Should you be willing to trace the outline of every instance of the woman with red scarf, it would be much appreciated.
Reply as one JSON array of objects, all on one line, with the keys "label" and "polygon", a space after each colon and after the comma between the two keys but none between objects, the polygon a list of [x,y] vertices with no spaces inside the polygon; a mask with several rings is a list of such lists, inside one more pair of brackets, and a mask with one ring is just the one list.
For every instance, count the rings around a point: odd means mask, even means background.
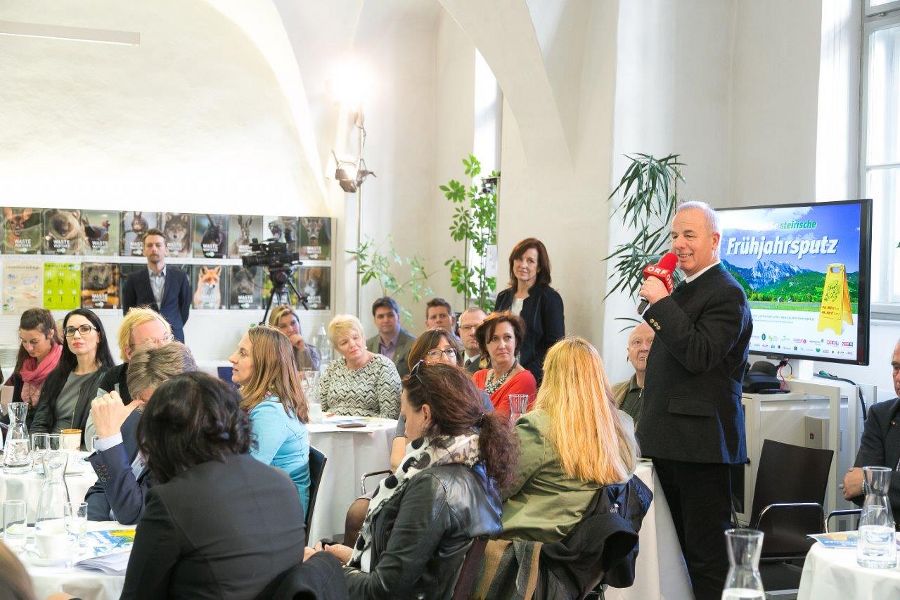
[{"label": "woman with red scarf", "polygon": [[30,404],[25,424],[30,430],[34,413],[44,381],[57,365],[61,355],[62,349],[56,324],[49,310],[41,308],[33,308],[25,311],[20,318],[19,335],[21,346],[18,353],[14,371],[4,385],[14,387],[12,402],[24,401]]}]

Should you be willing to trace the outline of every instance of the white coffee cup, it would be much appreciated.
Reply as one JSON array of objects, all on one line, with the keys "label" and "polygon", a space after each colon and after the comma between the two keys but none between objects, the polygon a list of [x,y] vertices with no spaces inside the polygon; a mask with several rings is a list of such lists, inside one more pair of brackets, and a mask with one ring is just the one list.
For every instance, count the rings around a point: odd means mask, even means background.
[{"label": "white coffee cup", "polygon": [[69,537],[65,529],[64,519],[54,519],[52,520],[39,523],[35,529],[35,544],[38,554],[43,558],[51,560],[58,560],[66,558],[71,550],[70,545]]},{"label": "white coffee cup", "polygon": [[323,422],[324,418],[324,414],[320,403],[310,403],[309,406],[309,411],[308,411],[310,423],[319,423]]}]

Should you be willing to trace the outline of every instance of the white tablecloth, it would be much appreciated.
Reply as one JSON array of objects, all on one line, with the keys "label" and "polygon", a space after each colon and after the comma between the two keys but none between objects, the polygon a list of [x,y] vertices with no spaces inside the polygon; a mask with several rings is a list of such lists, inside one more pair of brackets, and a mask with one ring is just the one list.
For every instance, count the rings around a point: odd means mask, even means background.
[{"label": "white tablecloth", "polygon": [[828,548],[817,542],[811,548],[807,555],[804,565],[797,600],[884,600],[900,598],[900,568],[888,569],[874,569],[861,567],[856,563],[856,549]]},{"label": "white tablecloth", "polygon": [[[44,478],[36,472],[18,473],[7,473],[0,470],[0,501],[7,500],[25,500],[29,523],[34,522],[37,510],[37,505]],[[82,460],[88,453],[79,451],[71,456],[65,479],[71,501],[83,501],[87,491],[97,480],[96,474],[90,464]]]},{"label": "white tablecloth", "polygon": [[[328,423],[309,424],[310,443],[328,457],[319,490],[311,527],[310,543],[344,532],[345,517],[350,504],[360,495],[359,482],[364,473],[390,468],[390,450],[396,426],[396,420],[369,418],[366,427],[342,429]],[[373,486],[377,483],[376,479],[371,482]]]},{"label": "white tablecloth", "polygon": [[[52,593],[65,592],[84,600],[117,600],[120,596],[124,586],[124,575],[107,575],[102,573],[74,568],[36,566],[26,557],[23,561],[34,585],[35,597],[40,599],[45,598]],[[88,528],[94,530],[128,528],[134,526],[124,526],[114,522],[88,522]]]},{"label": "white tablecloth", "polygon": [[674,527],[668,505],[651,463],[642,461],[636,470],[636,475],[653,491],[654,497],[650,508],[642,523],[639,539],[640,547],[636,565],[635,583],[630,587],[621,589],[608,588],[604,596],[609,600],[692,600],[693,596],[686,567]]}]

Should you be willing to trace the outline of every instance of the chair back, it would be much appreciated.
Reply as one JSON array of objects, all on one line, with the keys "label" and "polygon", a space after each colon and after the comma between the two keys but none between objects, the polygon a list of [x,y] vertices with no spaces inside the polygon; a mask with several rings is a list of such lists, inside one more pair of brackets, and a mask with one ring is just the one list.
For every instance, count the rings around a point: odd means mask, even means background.
[{"label": "chair back", "polygon": [[[821,533],[824,529],[824,502],[833,454],[832,450],[814,449],[765,439],[760,457],[751,514],[751,526],[764,530],[763,556],[797,554],[804,555],[811,543],[806,537],[809,533]],[[776,506],[770,512],[765,509],[773,505],[795,505],[790,507]]]},{"label": "chair back", "polygon": [[454,589],[452,600],[466,600],[472,597],[472,592],[483,561],[487,539],[484,535],[474,539],[466,555],[458,576]]},{"label": "chair back", "polygon": [[309,505],[307,508],[305,521],[307,544],[309,546],[309,539],[313,514],[317,496],[327,460],[327,456],[323,453],[314,447],[310,445],[309,454],[309,470],[310,476],[309,499]]}]

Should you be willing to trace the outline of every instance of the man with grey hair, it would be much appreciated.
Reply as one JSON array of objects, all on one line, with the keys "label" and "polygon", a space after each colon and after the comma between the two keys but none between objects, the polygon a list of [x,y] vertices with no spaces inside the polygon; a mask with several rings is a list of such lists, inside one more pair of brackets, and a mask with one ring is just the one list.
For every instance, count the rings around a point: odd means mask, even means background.
[{"label": "man with grey hair", "polygon": [[488,366],[488,358],[482,356],[480,347],[475,332],[477,328],[485,319],[487,315],[479,306],[471,306],[460,314],[458,321],[459,337],[465,350],[464,363],[464,367],[468,372],[473,373]]},{"label": "man with grey hair", "polygon": [[658,278],[647,278],[639,294],[650,303],[642,318],[656,333],[647,361],[642,415],[637,427],[637,436],[644,456],[651,457],[672,514],[679,541],[684,554],[697,600],[719,600],[728,568],[724,531],[731,527],[731,465],[747,462],[743,413],[741,407],[741,381],[746,365],[752,322],[744,290],[718,261],[720,235],[715,211],[703,202],[688,202],[678,207],[671,228],[672,251],[687,279],[670,294]]},{"label": "man with grey hair", "polygon": [[[862,466],[885,466],[895,471],[900,470],[900,427],[897,422],[900,417],[900,339],[894,347],[891,363],[893,384],[896,398],[874,404],[868,409],[859,449],[854,464],[844,476],[842,488],[845,499],[861,504],[864,498]],[[895,472],[890,482],[889,497],[895,523],[900,525],[900,477]]]},{"label": "man with grey hair", "polygon": [[190,349],[180,343],[174,342],[164,346],[139,350],[132,355],[128,370],[128,385],[134,399],[126,407],[117,392],[113,391],[95,399],[90,407],[98,438],[94,443],[94,451],[88,458],[98,477],[98,481],[87,492],[85,500],[88,504],[88,519],[93,520],[116,520],[124,524],[135,524],[143,514],[146,491],[152,486],[151,476],[137,447],[137,429],[144,406],[158,386],[165,381],[183,373],[198,370]]}]

